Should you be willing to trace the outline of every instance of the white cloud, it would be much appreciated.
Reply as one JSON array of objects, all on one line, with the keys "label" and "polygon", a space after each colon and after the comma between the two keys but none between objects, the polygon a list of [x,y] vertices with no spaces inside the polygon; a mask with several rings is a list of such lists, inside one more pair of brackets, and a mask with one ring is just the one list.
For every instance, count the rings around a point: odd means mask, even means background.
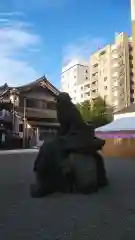
[{"label": "white cloud", "polygon": [[0,26],[0,84],[2,84],[7,81],[8,84],[17,85],[22,84],[38,77],[38,74],[35,69],[31,66],[30,62],[23,60],[20,59],[21,54],[25,53],[27,58],[27,51],[31,50],[32,49],[38,49],[40,46],[41,40],[39,36],[32,33],[31,34],[30,28],[27,28],[25,24],[15,21],[14,22],[10,22],[10,24]]},{"label": "white cloud", "polygon": [[0,16],[5,16],[9,17],[16,16],[24,16],[25,14],[21,12],[0,12]]},{"label": "white cloud", "polygon": [[75,58],[80,59],[89,59],[90,55],[99,48],[103,47],[104,43],[105,45],[105,40],[99,37],[92,37],[88,35],[88,36],[81,38],[76,41],[72,43],[67,44],[63,50],[63,59],[64,63],[66,63]]}]

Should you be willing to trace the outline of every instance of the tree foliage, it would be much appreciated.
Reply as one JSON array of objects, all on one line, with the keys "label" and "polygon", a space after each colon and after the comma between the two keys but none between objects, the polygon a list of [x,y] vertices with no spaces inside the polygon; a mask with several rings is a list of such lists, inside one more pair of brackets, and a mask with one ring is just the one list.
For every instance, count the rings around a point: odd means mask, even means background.
[{"label": "tree foliage", "polygon": [[90,101],[84,101],[83,103],[79,104],[77,104],[77,108],[78,108],[82,115],[84,120],[87,122],[93,122],[93,123],[95,126],[96,127],[104,125],[110,122],[112,119],[110,108],[106,103],[100,96],[90,103]]}]

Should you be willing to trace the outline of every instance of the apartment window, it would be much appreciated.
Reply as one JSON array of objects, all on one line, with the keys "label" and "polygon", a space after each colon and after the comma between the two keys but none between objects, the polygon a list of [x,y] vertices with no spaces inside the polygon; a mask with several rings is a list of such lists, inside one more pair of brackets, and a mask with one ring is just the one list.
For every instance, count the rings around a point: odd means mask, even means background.
[{"label": "apartment window", "polygon": [[131,89],[130,93],[131,92],[132,95],[134,93],[134,89]]},{"label": "apartment window", "polygon": [[37,108],[38,106],[38,100],[36,99],[26,99],[26,107],[29,108]]},{"label": "apartment window", "polygon": [[86,70],[86,73],[88,73],[88,70]]},{"label": "apartment window", "polygon": [[87,88],[90,88],[90,84],[88,84],[83,87]]},{"label": "apartment window", "polygon": [[95,89],[91,91],[94,93],[98,92],[98,89]]},{"label": "apartment window", "polygon": [[134,102],[134,98],[132,96],[131,100],[132,104]]},{"label": "apartment window", "polygon": [[85,79],[88,80],[88,77],[86,75]]},{"label": "apartment window", "polygon": [[129,56],[130,60],[133,60],[133,56],[130,54]]},{"label": "apartment window", "polygon": [[133,64],[130,64],[130,68],[133,68]]},{"label": "apartment window", "polygon": [[90,92],[89,91],[86,95],[85,93],[85,97],[90,96]]},{"label": "apartment window", "polygon": [[101,52],[100,55],[101,56],[105,54],[107,52],[105,50]]},{"label": "apartment window", "polygon": [[132,51],[133,47],[132,49],[132,44],[129,43],[129,50]]},{"label": "apartment window", "polygon": [[74,76],[74,79],[76,79],[76,76]]},{"label": "apartment window", "polygon": [[132,78],[130,82],[133,87],[134,84],[134,80],[133,82]]},{"label": "apartment window", "polygon": [[19,124],[19,132],[23,132],[23,124]]},{"label": "apartment window", "polygon": [[83,98],[83,94],[81,94],[81,98]]},{"label": "apartment window", "polygon": [[56,110],[56,103],[54,102],[47,102],[47,108],[51,110]]},{"label": "apartment window", "polygon": [[135,75],[134,74],[131,70],[130,76],[131,74],[131,77]]},{"label": "apartment window", "polygon": [[93,73],[92,75],[93,77],[98,75],[97,71],[96,73]]},{"label": "apartment window", "polygon": [[98,64],[97,63],[93,65],[94,68],[98,67]]},{"label": "apartment window", "polygon": [[107,80],[107,77],[104,77],[104,82],[108,81]]},{"label": "apartment window", "polygon": [[115,49],[111,51],[113,52],[111,53],[117,53],[117,50]]},{"label": "apartment window", "polygon": [[107,90],[109,88],[106,86],[104,86],[104,90]]},{"label": "apartment window", "polygon": [[83,86],[82,85],[81,90],[83,90]]}]

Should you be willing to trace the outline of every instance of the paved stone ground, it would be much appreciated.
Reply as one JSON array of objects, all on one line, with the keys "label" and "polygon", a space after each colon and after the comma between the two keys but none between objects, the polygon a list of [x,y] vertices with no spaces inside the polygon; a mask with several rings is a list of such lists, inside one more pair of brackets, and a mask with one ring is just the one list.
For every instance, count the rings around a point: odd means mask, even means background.
[{"label": "paved stone ground", "polygon": [[97,193],[89,196],[77,195],[65,195],[57,194],[41,199],[31,199],[29,195],[29,185],[33,180],[33,176],[31,171],[36,154],[37,153],[19,153],[21,154],[0,155],[0,240],[39,240],[56,239],[91,240],[135,240],[135,160],[109,159],[105,160],[110,182],[110,186],[103,190],[101,190]]}]

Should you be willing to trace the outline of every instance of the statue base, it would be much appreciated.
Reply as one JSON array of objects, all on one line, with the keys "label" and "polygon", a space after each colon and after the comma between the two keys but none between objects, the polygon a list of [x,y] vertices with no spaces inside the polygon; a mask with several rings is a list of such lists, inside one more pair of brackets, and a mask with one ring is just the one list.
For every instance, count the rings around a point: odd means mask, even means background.
[{"label": "statue base", "polygon": [[31,185],[30,189],[30,193],[31,197],[38,198],[57,192],[66,193],[74,193],[89,194],[98,191],[98,188],[104,187],[108,185],[108,181],[106,176],[106,172],[104,166],[103,158],[102,157],[99,153],[95,153],[95,155],[78,153],[70,153],[68,157],[64,159],[63,159],[62,163],[57,170],[56,174],[53,176],[49,176],[49,172],[47,177],[45,173],[45,175],[38,175],[35,171],[36,177],[36,184]]}]

